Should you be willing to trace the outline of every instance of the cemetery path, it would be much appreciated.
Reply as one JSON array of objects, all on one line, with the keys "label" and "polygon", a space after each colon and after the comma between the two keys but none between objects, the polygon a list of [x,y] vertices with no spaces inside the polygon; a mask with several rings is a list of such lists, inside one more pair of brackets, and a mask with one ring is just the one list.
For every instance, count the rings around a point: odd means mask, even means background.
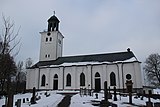
[{"label": "cemetery path", "polygon": [[69,107],[72,95],[65,95],[65,96],[62,100],[58,105],[57,107]]},{"label": "cemetery path", "polygon": [[61,101],[57,106],[58,107],[69,107],[71,101],[71,97],[76,94],[74,93],[75,94],[71,93],[66,93],[62,95],[65,95],[63,99]]}]

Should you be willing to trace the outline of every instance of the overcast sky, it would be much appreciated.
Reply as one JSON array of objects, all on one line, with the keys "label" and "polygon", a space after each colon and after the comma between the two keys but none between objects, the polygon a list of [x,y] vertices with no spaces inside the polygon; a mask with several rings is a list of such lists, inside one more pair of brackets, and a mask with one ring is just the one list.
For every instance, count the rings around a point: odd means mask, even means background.
[{"label": "overcast sky", "polygon": [[[56,11],[56,15],[60,21],[60,31],[64,36],[63,55],[77,55],[84,54],[103,53],[125,51],[129,47],[135,54],[138,59],[143,62],[150,54],[155,53],[160,53],[160,0],[0,0],[0,13],[1,17],[2,17],[2,13],[6,16],[10,16],[15,23],[17,29],[20,25],[21,27],[19,35],[21,38],[21,42],[22,44],[20,52],[16,59],[17,60],[24,60],[30,56],[36,63],[39,59],[40,37],[39,31],[40,32],[47,28],[47,21],[49,17],[53,15],[53,11]],[[0,21],[2,24],[2,19],[0,17]],[[1,31],[1,25],[0,28]]]}]

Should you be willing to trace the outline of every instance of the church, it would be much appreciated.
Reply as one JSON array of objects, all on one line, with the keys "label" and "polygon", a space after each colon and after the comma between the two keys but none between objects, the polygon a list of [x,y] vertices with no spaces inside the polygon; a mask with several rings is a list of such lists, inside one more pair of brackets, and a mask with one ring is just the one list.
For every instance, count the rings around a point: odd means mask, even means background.
[{"label": "church", "polygon": [[133,83],[133,88],[136,90],[142,89],[141,64],[141,63],[136,57],[132,51],[128,48],[126,51],[109,53],[91,54],[75,56],[62,56],[63,44],[63,40],[64,36],[62,34],[59,29],[59,19],[54,15],[48,19],[48,27],[47,31],[40,32],[41,37],[40,52],[39,61],[31,67],[27,69],[27,74],[26,89],[29,90],[33,88],[34,87],[39,90],[79,90],[80,88],[84,88],[99,91],[104,88],[104,82],[107,81],[108,85],[112,90],[115,85],[116,88],[121,90],[126,89],[126,84],[127,76],[130,77]]}]

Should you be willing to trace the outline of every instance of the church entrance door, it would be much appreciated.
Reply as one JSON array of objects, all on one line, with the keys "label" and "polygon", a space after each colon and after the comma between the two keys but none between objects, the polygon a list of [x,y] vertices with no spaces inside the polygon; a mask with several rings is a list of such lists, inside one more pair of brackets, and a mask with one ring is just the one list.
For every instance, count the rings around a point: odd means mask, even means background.
[{"label": "church entrance door", "polygon": [[95,91],[98,92],[101,90],[101,83],[100,74],[97,72],[95,75]]},{"label": "church entrance door", "polygon": [[95,91],[98,92],[101,90],[101,86],[100,77],[99,79],[95,79]]},{"label": "church entrance door", "polygon": [[53,90],[58,90],[58,75],[56,73],[53,80]]}]

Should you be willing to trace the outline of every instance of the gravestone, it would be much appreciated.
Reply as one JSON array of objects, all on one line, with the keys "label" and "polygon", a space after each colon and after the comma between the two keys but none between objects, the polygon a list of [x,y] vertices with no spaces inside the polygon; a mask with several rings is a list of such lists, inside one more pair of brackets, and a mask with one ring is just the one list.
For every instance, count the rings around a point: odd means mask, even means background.
[{"label": "gravestone", "polygon": [[117,101],[117,97],[116,88],[114,85],[114,96],[113,100],[116,101]]},{"label": "gravestone", "polygon": [[108,92],[107,85],[107,81],[105,81],[104,84],[104,95],[105,99],[103,100],[101,100],[100,105],[100,107],[108,107],[109,106],[108,97]]},{"label": "gravestone", "polygon": [[104,91],[105,101],[108,101],[108,92],[107,85],[107,81],[105,81],[104,84]]},{"label": "gravestone", "polygon": [[96,98],[97,100],[98,98],[98,93],[95,94]]},{"label": "gravestone", "polygon": [[151,98],[150,98],[152,94],[151,90],[148,90],[148,94],[149,92],[148,97],[148,101],[151,102]]},{"label": "gravestone", "polygon": [[43,94],[46,96],[48,94],[47,91]]},{"label": "gravestone", "polygon": [[46,94],[46,97],[49,97],[50,95],[50,93]]},{"label": "gravestone", "polygon": [[94,92],[95,91],[91,90],[91,96],[93,97]]},{"label": "gravestone", "polygon": [[143,93],[141,97],[141,99],[142,101],[145,94],[145,90],[143,90]]},{"label": "gravestone", "polygon": [[82,88],[80,88],[80,95],[82,98]]},{"label": "gravestone", "polygon": [[84,90],[84,95],[87,95],[87,91],[85,87]]},{"label": "gravestone", "polygon": [[36,98],[35,94],[36,92],[36,88],[34,86],[32,95],[31,100],[31,104],[36,104]]},{"label": "gravestone", "polygon": [[29,101],[29,98],[26,98],[26,101]]},{"label": "gravestone", "polygon": [[17,99],[16,103],[15,101],[15,106],[17,107],[21,107],[21,99]]},{"label": "gravestone", "polygon": [[41,99],[41,96],[37,96],[36,99],[36,101]]},{"label": "gravestone", "polygon": [[89,88],[89,96],[91,96],[91,90]]},{"label": "gravestone", "polygon": [[151,102],[151,98],[150,98],[152,93],[150,89],[148,92],[149,93],[148,96],[148,102],[146,102],[146,106],[149,107],[153,107],[153,103]]},{"label": "gravestone", "polygon": [[108,99],[112,99],[112,96],[110,92],[110,86],[108,90],[109,91],[108,94]]},{"label": "gravestone", "polygon": [[23,98],[23,103],[25,103],[25,98]]},{"label": "gravestone", "polygon": [[129,96],[129,103],[132,104],[132,93],[133,83],[131,79],[131,75],[129,74],[126,75],[126,79],[127,79],[125,84],[126,84],[127,89]]}]

